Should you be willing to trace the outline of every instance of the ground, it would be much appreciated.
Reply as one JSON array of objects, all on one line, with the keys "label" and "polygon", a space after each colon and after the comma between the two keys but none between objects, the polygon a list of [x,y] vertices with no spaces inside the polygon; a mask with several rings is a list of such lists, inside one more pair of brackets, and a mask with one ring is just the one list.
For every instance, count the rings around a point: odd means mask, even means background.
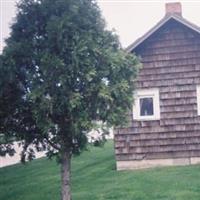
[{"label": "ground", "polygon": [[[73,158],[72,169],[72,188],[73,200],[189,200],[200,200],[200,166],[170,167],[152,169],[146,170],[117,172],[115,169],[115,164],[113,146],[113,142],[109,141],[104,148],[96,148],[84,153],[79,157]],[[53,161],[43,158],[32,162],[25,166],[19,164],[3,168],[0,169],[0,199],[5,200],[59,200],[60,181],[59,170],[59,166]]]}]

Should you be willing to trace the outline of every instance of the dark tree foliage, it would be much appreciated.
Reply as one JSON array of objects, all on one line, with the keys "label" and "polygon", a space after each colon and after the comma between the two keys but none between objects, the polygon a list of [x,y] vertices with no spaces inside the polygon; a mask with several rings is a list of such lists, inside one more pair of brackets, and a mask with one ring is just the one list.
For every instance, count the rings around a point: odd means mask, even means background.
[{"label": "dark tree foliage", "polygon": [[27,147],[31,144],[35,146],[37,150],[46,150],[49,157],[56,155],[61,164],[61,168],[62,190],[61,195],[63,200],[71,199],[70,190],[70,163],[72,155],[81,153],[85,148],[87,144],[87,133],[93,129],[99,121],[107,127],[122,125],[125,121],[127,111],[131,108],[133,100],[134,81],[138,70],[138,61],[134,55],[131,55],[122,50],[117,36],[111,31],[105,30],[105,22],[101,15],[99,8],[94,0],[22,0],[18,5],[18,14],[12,26],[12,31],[2,55],[0,68],[1,72],[0,90],[0,130],[4,138],[13,137],[23,141],[24,150],[22,156],[24,161],[27,152],[30,159],[34,156],[34,150]]}]

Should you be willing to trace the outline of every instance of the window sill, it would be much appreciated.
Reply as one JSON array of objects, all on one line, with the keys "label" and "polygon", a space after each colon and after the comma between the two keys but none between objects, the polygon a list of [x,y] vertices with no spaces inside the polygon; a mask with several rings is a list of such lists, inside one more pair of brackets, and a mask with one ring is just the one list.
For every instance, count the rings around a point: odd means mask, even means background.
[{"label": "window sill", "polygon": [[161,119],[159,118],[150,118],[146,119],[148,118],[142,119],[134,119],[133,117],[133,121],[159,121]]}]

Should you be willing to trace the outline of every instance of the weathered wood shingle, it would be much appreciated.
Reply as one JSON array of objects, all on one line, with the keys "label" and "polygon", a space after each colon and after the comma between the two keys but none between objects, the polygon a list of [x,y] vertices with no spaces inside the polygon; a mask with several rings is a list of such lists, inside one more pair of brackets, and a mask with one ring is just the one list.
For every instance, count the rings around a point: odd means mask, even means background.
[{"label": "weathered wood shingle", "polygon": [[137,81],[137,89],[149,88],[159,88],[160,98],[160,109],[161,115],[160,120],[154,121],[134,121],[132,117],[132,113],[129,113],[129,125],[125,128],[120,128],[115,130],[115,151],[117,161],[121,161],[153,159],[178,158],[193,157],[200,157],[200,116],[197,115],[197,98],[196,85],[200,85],[200,34],[174,20],[169,21],[133,51],[140,57],[144,67],[140,71]]}]

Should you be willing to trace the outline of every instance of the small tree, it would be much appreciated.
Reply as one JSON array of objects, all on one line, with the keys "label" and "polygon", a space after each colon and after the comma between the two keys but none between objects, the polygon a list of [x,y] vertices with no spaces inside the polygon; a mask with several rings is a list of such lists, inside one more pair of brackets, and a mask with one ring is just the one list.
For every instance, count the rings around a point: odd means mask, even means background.
[{"label": "small tree", "polygon": [[[34,144],[39,151],[41,146],[48,151],[47,156],[56,155],[61,164],[61,175],[62,187],[61,192],[62,200],[71,200],[70,185],[70,174],[71,158],[73,154],[80,154],[85,148],[87,144],[87,133],[95,126],[95,122],[100,121],[107,127],[116,126],[120,125],[125,121],[126,113],[132,104],[133,98],[134,80],[136,76],[138,68],[138,61],[134,55],[129,55],[121,49],[117,36],[111,31],[105,30],[105,23],[95,0],[22,0],[18,5],[18,12],[15,23],[12,26],[11,36],[7,41],[7,45],[3,53],[4,61],[3,65],[10,68],[15,75],[16,81],[20,86],[21,98],[12,118],[12,134],[24,141],[23,161],[25,159],[27,148],[29,144]],[[29,159],[34,155],[33,150],[29,151]],[[8,133],[5,129],[3,133]]]}]

